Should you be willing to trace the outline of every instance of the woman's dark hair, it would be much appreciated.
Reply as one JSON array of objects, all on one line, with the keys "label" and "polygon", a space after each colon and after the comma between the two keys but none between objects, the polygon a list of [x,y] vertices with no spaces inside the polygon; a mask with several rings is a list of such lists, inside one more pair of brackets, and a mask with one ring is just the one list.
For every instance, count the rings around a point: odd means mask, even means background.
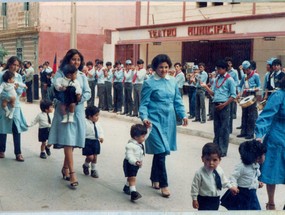
[{"label": "woman's dark hair", "polygon": [[130,134],[132,138],[139,137],[139,136],[147,134],[147,130],[146,126],[145,126],[142,124],[136,124],[131,126]]},{"label": "woman's dark hair", "polygon": [[67,76],[69,74],[73,74],[77,72],[77,70],[75,66],[73,65],[68,64],[66,65],[62,68],[62,70],[65,76]]},{"label": "woman's dark hair", "polygon": [[256,140],[252,140],[250,141],[246,141],[240,144],[239,148],[239,152],[241,157],[242,162],[246,165],[250,165],[256,162],[256,160],[264,154],[265,154],[267,150],[265,145]]},{"label": "woman's dark hair", "polygon": [[169,68],[173,65],[172,64],[171,60],[168,55],[164,54],[161,54],[157,55],[157,56],[153,58],[151,65],[152,65],[152,69],[155,71],[161,63],[167,62],[166,63],[168,64]]},{"label": "woman's dark hair", "polygon": [[3,81],[7,83],[9,79],[13,78],[14,76],[15,78],[15,74],[12,72],[8,70],[8,71],[5,72],[2,77]]},{"label": "woman's dark hair", "polygon": [[9,58],[5,67],[3,70],[5,70],[9,69],[10,66],[16,61],[18,61],[20,66],[21,66],[21,61],[17,56],[13,56]]},{"label": "woman's dark hair", "polygon": [[213,154],[217,154],[220,159],[222,154],[218,145],[213,143],[207,143],[203,146],[202,151],[202,157],[209,156]]},{"label": "woman's dark hair", "polygon": [[94,106],[88,106],[85,110],[85,115],[88,120],[89,116],[91,117],[100,112],[100,109],[98,107]]},{"label": "woman's dark hair", "polygon": [[40,108],[42,112],[46,112],[44,111],[48,109],[52,106],[53,106],[53,103],[49,100],[41,100],[40,104]]},{"label": "woman's dark hair", "polygon": [[79,66],[78,70],[80,70],[81,71],[84,65],[84,58],[82,54],[76,49],[70,49],[66,54],[62,60],[62,61],[59,68],[62,70],[65,65],[70,64],[70,61],[75,54],[78,54],[81,60],[80,66]]},{"label": "woman's dark hair", "polygon": [[220,60],[216,63],[216,67],[219,68],[226,69],[227,71],[228,67],[228,63],[224,60]]}]

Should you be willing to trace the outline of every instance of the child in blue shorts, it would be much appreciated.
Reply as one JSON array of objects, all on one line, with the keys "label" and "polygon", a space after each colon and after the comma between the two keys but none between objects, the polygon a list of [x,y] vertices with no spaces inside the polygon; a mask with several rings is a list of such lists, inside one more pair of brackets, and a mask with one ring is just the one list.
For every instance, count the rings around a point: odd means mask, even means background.
[{"label": "child in blue shorts", "polygon": [[103,141],[104,136],[103,131],[99,123],[98,124],[99,117],[99,113],[100,111],[98,107],[94,106],[88,106],[85,111],[86,119],[86,129],[85,146],[82,150],[82,155],[86,156],[85,162],[82,167],[83,167],[83,172],[85,175],[89,175],[89,165],[91,161],[91,176],[95,178],[99,178],[99,174],[97,168],[96,170],[97,157],[100,153],[101,148],[100,145]]}]

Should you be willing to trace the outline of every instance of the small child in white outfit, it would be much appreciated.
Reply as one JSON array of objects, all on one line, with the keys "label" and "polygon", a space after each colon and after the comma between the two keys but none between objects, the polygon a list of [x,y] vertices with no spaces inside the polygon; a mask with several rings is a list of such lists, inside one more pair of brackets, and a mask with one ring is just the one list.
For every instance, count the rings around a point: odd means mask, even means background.
[{"label": "small child in white outfit", "polygon": [[151,130],[151,127],[147,129],[144,125],[140,124],[136,124],[131,127],[130,135],[131,133],[131,138],[128,142],[126,146],[125,158],[123,164],[123,168],[125,176],[126,178],[127,176],[127,181],[123,189],[124,193],[128,195],[131,195],[131,201],[134,201],[142,197],[140,193],[136,191],[136,176],[139,169],[142,165],[143,156],[145,155],[144,149],[144,145],[143,145],[149,134]]},{"label": "small child in white outfit", "polygon": [[[16,82],[15,81],[15,75],[13,72],[7,71],[2,76],[3,81],[1,85],[0,86],[0,91],[2,103],[2,106],[6,113],[6,117],[7,117],[10,119],[12,119],[15,108],[15,104],[17,95],[15,88],[16,87],[28,88],[27,87],[25,84]],[[8,105],[8,103],[11,107],[11,110],[9,110]]]},{"label": "small child in white outfit", "polygon": [[51,155],[50,148],[51,145],[47,144],[48,136],[49,136],[49,132],[51,125],[51,119],[49,114],[53,112],[53,105],[51,101],[47,100],[42,100],[40,103],[41,114],[40,112],[31,123],[29,126],[33,126],[38,123],[39,124],[38,137],[38,141],[42,143],[41,146],[40,158],[45,159],[47,158],[46,154],[49,156]]},{"label": "small child in white outfit", "polygon": [[[57,90],[56,94],[56,98],[60,101],[61,101],[60,108],[61,108],[61,112],[63,115],[63,120],[60,122],[64,123],[73,122],[74,120],[74,115],[75,107],[77,104],[81,99],[82,90],[79,81],[75,78],[77,78],[77,68],[73,65],[69,65],[69,64],[65,66],[64,65],[63,72],[65,76],[66,77],[57,78],[54,85],[56,90]],[[67,113],[68,110],[68,115]]]}]

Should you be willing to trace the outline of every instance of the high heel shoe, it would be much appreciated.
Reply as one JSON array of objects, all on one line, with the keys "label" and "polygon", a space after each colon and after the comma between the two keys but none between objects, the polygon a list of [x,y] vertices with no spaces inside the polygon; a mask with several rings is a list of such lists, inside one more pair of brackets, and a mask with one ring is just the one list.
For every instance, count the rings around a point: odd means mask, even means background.
[{"label": "high heel shoe", "polygon": [[[70,183],[70,188],[72,189],[76,189],[79,184],[78,181],[75,181]],[[75,174],[75,172],[70,172],[70,175]]]},{"label": "high heel shoe", "polygon": [[162,197],[167,198],[169,198],[170,194],[170,193],[167,187],[163,187],[165,188],[161,188],[161,191]]},{"label": "high heel shoe", "polygon": [[152,188],[156,189],[160,189],[159,184],[159,182],[152,182]]},{"label": "high heel shoe", "polygon": [[64,180],[70,181],[70,176],[67,176],[66,172],[64,171],[68,169],[69,168],[63,167],[62,167],[61,174],[62,172],[62,176]]}]

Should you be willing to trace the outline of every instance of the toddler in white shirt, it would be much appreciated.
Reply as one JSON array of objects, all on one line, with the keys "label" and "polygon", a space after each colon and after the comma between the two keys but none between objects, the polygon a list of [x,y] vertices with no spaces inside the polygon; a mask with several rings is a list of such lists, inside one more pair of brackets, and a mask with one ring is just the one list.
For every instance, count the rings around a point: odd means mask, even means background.
[{"label": "toddler in white shirt", "polygon": [[47,100],[42,100],[40,103],[41,114],[40,112],[31,123],[29,126],[30,127],[36,125],[37,123],[39,124],[38,137],[38,141],[42,143],[41,146],[40,158],[45,159],[47,158],[47,154],[49,156],[51,155],[50,148],[51,145],[47,144],[48,136],[49,136],[49,132],[51,125],[51,119],[49,114],[53,112],[53,105],[51,101]]},{"label": "toddler in white shirt", "polygon": [[193,200],[192,204],[193,208],[200,210],[219,210],[220,198],[221,190],[226,187],[230,189],[233,193],[237,193],[237,188],[232,186],[230,182],[226,177],[223,170],[219,165],[221,160],[221,152],[218,145],[213,143],[208,143],[203,146],[202,151],[202,159],[204,166],[199,169],[195,174],[192,184],[191,191],[191,195]]},{"label": "toddler in white shirt", "polygon": [[131,201],[134,201],[142,197],[140,193],[136,191],[136,176],[139,169],[142,165],[143,156],[145,155],[144,147],[144,143],[147,138],[148,137],[151,130],[151,127],[147,129],[144,125],[140,124],[136,124],[131,127],[130,135],[131,133],[131,138],[128,142],[125,148],[126,149],[124,162],[123,163],[123,168],[125,176],[126,178],[127,176],[127,181],[123,189],[124,193],[128,195],[131,195]]},{"label": "toddler in white shirt", "polygon": [[75,66],[67,64],[63,69],[64,77],[57,78],[54,85],[56,90],[57,90],[56,96],[59,101],[61,101],[60,107],[61,109],[61,113],[63,114],[63,118],[62,123],[67,123],[74,122],[74,113],[76,104],[81,100],[81,98],[82,90],[79,81],[75,78],[77,78],[77,70]]},{"label": "toddler in white shirt", "polygon": [[[6,117],[7,117],[12,120],[15,109],[15,107],[16,99],[17,95],[15,87],[19,87],[26,88],[28,87],[23,83],[21,83],[15,82],[15,75],[14,73],[10,71],[6,71],[3,75],[2,77],[3,81],[0,86],[0,91],[2,106],[6,113]],[[12,107],[11,108],[9,111],[8,104]]]}]

